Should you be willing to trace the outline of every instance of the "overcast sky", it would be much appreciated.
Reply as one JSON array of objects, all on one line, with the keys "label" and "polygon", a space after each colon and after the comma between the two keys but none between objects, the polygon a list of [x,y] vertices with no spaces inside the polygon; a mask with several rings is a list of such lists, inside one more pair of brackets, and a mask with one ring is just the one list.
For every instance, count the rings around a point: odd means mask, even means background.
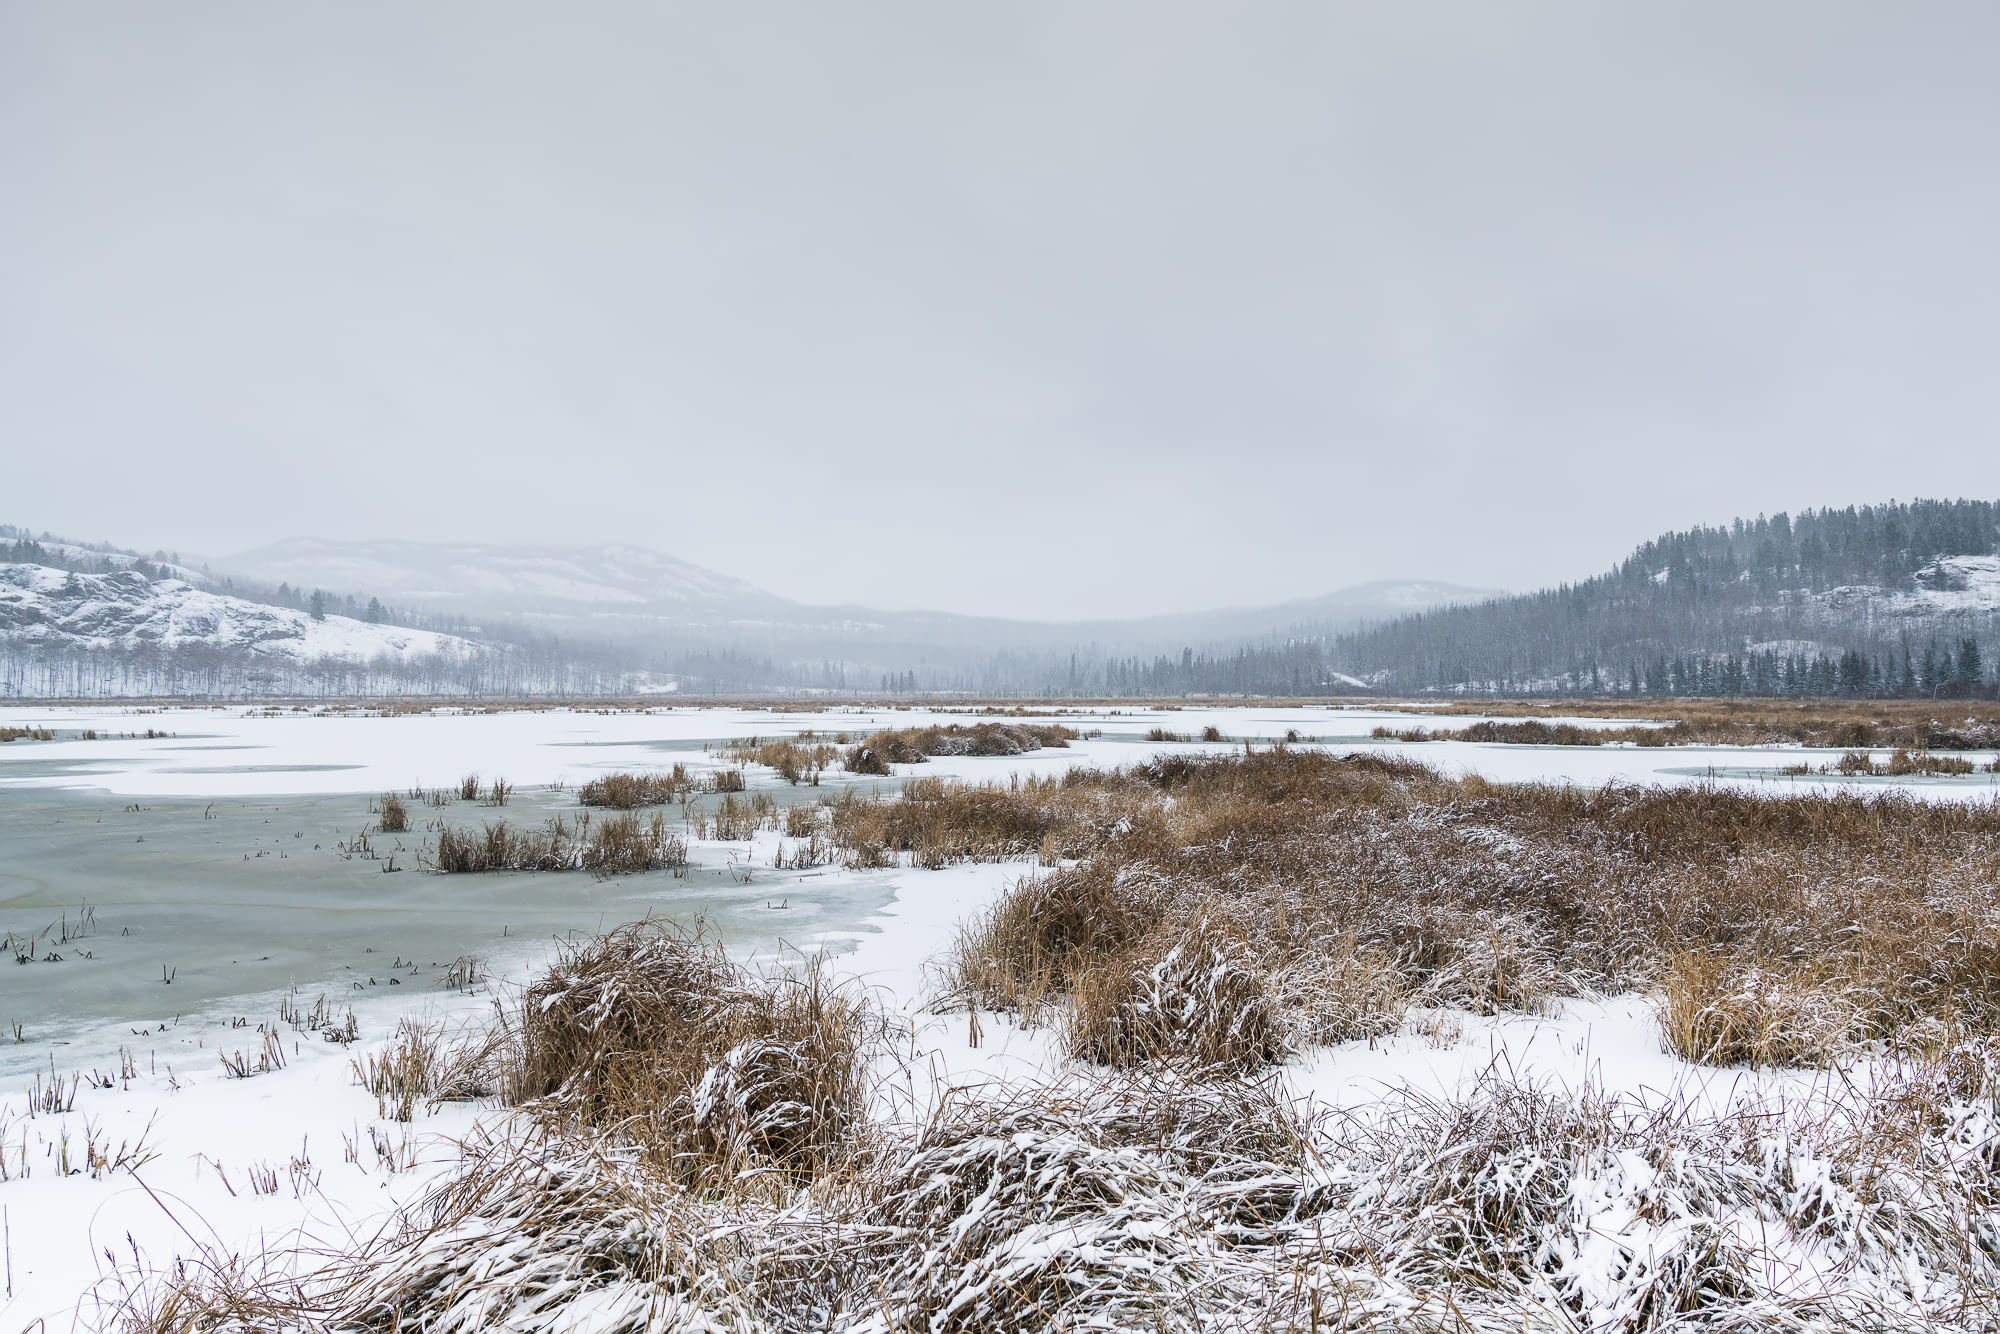
[{"label": "overcast sky", "polygon": [[0,522],[214,555],[292,535],[646,543],[800,599],[1041,616],[1134,614],[1281,600],[1404,575],[1522,589],[1598,571],[1659,530],[1765,511],[1926,495],[2000,496],[2000,5],[1950,4],[949,4],[77,4],[0,0]]}]

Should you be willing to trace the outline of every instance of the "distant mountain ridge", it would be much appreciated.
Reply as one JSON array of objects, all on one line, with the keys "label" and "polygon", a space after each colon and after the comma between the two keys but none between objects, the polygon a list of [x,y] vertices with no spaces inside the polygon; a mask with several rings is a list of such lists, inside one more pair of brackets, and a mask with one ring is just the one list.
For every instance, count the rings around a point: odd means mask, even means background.
[{"label": "distant mountain ridge", "polygon": [[1318,632],[1450,602],[1479,600],[1495,592],[1432,581],[1380,581],[1316,598],[1263,607],[1217,609],[1141,618],[1040,622],[932,611],[895,612],[855,605],[819,606],[796,602],[675,557],[637,546],[492,545],[297,538],[237,553],[218,563],[240,577],[378,596],[384,603],[478,623],[501,617],[546,633],[594,639],[753,649],[758,652],[917,659],[929,651],[947,656],[1009,651],[1064,651],[1089,645],[1107,652],[1155,652],[1277,634],[1310,625]]}]

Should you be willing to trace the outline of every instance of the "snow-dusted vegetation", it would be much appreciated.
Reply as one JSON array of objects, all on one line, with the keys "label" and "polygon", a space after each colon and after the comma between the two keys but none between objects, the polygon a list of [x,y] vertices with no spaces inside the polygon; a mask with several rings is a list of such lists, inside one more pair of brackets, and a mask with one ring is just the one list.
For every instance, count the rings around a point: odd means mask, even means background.
[{"label": "snow-dusted vegetation", "polygon": [[[971,735],[948,715],[680,712],[258,720],[300,760],[373,730],[403,766],[454,736],[463,766],[537,776],[537,756],[624,783],[549,790],[576,811],[654,804],[695,869],[726,860],[764,902],[888,876],[898,901],[872,922],[748,957],[712,930],[670,919],[570,939],[489,1010],[361,1007],[359,1027],[295,1001],[243,1033],[210,1033],[222,1059],[182,1047],[173,1072],[130,1060],[108,1082],[8,1102],[14,1240],[38,1316],[90,1285],[83,1323],[104,1329],[547,1330],[2000,1328],[2000,1120],[1996,1120],[1996,821],[1983,780],[1789,788],[1671,776],[1654,786],[1497,783],[1466,772],[1463,756],[1532,780],[1617,757],[1617,748],[1284,740],[1343,721],[1317,710],[1102,713],[1007,720],[1009,745],[913,747],[888,776],[786,765],[839,737]],[[721,732],[734,738],[648,772],[612,741]],[[293,1182],[239,1119],[272,1116],[300,1143]],[[479,818],[416,800],[403,818],[432,841]],[[109,1228],[134,1235],[108,1259],[81,1240]],[[49,1236],[21,1237],[24,1210],[53,1220]],[[52,1174],[64,1130],[77,1178]]]}]

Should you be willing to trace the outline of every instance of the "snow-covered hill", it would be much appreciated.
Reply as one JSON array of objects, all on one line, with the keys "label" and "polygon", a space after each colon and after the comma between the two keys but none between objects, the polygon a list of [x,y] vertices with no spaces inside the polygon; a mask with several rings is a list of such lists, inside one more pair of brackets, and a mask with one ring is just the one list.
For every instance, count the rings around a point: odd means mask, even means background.
[{"label": "snow-covered hill", "polygon": [[303,662],[331,659],[359,662],[429,658],[463,659],[479,652],[480,646],[464,638],[329,615],[318,621],[305,612],[269,606],[200,589],[179,578],[152,581],[132,570],[92,576],[32,564],[0,564],[0,637],[10,649],[134,650],[201,646],[230,653]]},{"label": "snow-covered hill", "polygon": [[228,560],[229,569],[257,579],[378,597],[388,605],[461,615],[510,614],[532,617],[539,613],[611,617],[661,615],[697,621],[766,614],[783,601],[751,585],[660,552],[635,546],[571,547],[401,541],[347,542],[303,537],[236,554]]}]

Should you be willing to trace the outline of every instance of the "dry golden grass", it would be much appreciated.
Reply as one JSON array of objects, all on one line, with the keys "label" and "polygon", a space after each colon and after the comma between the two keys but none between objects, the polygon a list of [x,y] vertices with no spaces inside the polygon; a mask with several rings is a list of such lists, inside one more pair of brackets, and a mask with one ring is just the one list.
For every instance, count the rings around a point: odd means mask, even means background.
[{"label": "dry golden grass", "polygon": [[647,820],[629,812],[593,821],[587,811],[574,820],[551,816],[539,830],[510,826],[503,819],[476,831],[453,825],[440,827],[434,848],[424,854],[430,868],[442,873],[586,870],[601,876],[665,869],[679,870],[687,865],[686,840],[669,830],[664,814],[656,813]]},{"label": "dry golden grass", "polygon": [[408,809],[402,798],[393,793],[384,793],[379,800],[379,830],[386,833],[405,832],[408,828]]},{"label": "dry golden grass", "polygon": [[1064,748],[1083,734],[1059,724],[1001,723],[986,722],[977,724],[880,731],[848,750],[842,762],[851,773],[889,775],[892,765],[924,763],[932,756],[1012,756],[1044,748]]},{"label": "dry golden grass", "polygon": [[817,787],[822,772],[841,757],[840,747],[828,742],[782,739],[768,742],[752,738],[725,751],[725,755],[740,765],[753,763],[774,769],[790,784],[796,785],[803,781]]},{"label": "dry golden grass", "polygon": [[669,803],[692,791],[695,784],[684,764],[676,763],[669,772],[615,773],[590,780],[577,790],[580,805],[625,809]]},{"label": "dry golden grass", "polygon": [[1096,959],[1070,981],[1064,1036],[1072,1057],[1115,1067],[1135,1067],[1162,1062],[1202,1069],[1248,1069],[1277,1060],[1288,1048],[1285,1025],[1272,998],[1267,976],[1227,932],[1201,921],[1174,938],[1150,932],[1137,947]]},{"label": "dry golden grass", "polygon": [[[1164,758],[1125,774],[1073,773],[1067,783],[979,789],[941,784],[918,795],[925,849],[1023,855],[1040,823],[1055,828],[1091,794],[1116,818],[1071,843],[1075,862],[1022,881],[961,935],[951,962],[954,993],[982,1007],[1031,1011],[1056,1001],[1096,1027],[1070,1045],[1112,1059],[1135,1042],[1117,1001],[1167,984],[1158,964],[1196,933],[1227,927],[1230,966],[1257,973],[1287,1027],[1304,1040],[1387,1031],[1410,1003],[1494,1011],[1547,1011],[1568,997],[1657,987],[1670,997],[1665,1025],[1675,1047],[1700,1059],[1817,1060],[1846,1043],[1888,1039],[1913,1024],[1947,1017],[1978,1032],[2000,1031],[2000,808],[1991,803],[1925,803],[1895,794],[1761,796],[1712,786],[1587,789],[1450,779],[1412,760],[1363,754],[1339,758],[1283,748],[1245,756]],[[1712,979],[1748,997],[1760,1036],[1742,1039]]]},{"label": "dry golden grass", "polygon": [[932,868],[964,861],[996,861],[1035,856],[1048,863],[1079,857],[1111,837],[1121,821],[1155,804],[1141,783],[1092,771],[1073,770],[1059,778],[1011,778],[1007,783],[967,784],[928,778],[909,779],[896,800],[846,790],[830,805],[832,838],[853,866],[882,866],[906,856],[915,865]]},{"label": "dry golden grass", "polygon": [[1980,700],[1836,700],[1790,701],[1763,699],[1579,699],[1531,703],[1516,701],[1460,701],[1421,709],[1428,716],[1476,715],[1539,718],[1564,715],[1608,719],[1658,720],[1672,723],[1676,740],[1659,744],[1795,744],[1832,749],[1902,747],[1918,751],[2000,748],[2000,705]]}]

